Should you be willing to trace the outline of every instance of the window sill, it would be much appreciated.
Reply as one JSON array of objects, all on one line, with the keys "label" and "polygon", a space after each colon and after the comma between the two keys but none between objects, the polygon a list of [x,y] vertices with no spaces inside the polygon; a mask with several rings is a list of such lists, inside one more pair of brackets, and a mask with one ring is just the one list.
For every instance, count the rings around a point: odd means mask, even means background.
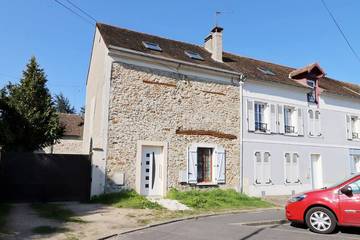
[{"label": "window sill", "polygon": [[195,185],[200,186],[216,186],[219,184],[212,182],[200,182],[202,183],[198,183]]},{"label": "window sill", "polygon": [[273,183],[263,184],[258,184],[254,183],[254,186],[260,186],[258,187],[263,186],[270,186],[275,185]]},{"label": "window sill", "polygon": [[304,135],[300,135],[295,133],[284,133],[284,136],[299,137]]},{"label": "window sill", "polygon": [[266,132],[262,131],[256,130],[253,132],[256,134],[262,134],[269,135],[272,133],[269,131],[264,131]]}]

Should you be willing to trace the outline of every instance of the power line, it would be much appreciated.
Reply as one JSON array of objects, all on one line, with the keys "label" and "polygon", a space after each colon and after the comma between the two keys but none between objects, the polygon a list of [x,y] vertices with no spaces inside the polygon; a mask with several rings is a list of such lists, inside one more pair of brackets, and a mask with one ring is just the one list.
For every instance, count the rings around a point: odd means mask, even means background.
[{"label": "power line", "polygon": [[80,6],[75,5],[72,1],[68,0],[66,0],[68,3],[77,9],[84,14],[89,18],[93,20],[95,22],[96,22],[98,21],[87,12],[79,7]]},{"label": "power line", "polygon": [[338,23],[336,19],[328,7],[325,1],[326,0],[321,0],[322,3],[324,7],[328,13],[335,24],[340,33],[346,42],[351,51],[359,62],[360,62],[360,58],[356,51],[355,50],[352,46],[350,42],[345,34],[342,29],[339,23]]},{"label": "power line", "polygon": [[57,3],[72,13],[79,17],[83,20],[90,24],[91,25],[93,25],[93,23],[86,18],[75,11],[58,0],[53,0]]}]

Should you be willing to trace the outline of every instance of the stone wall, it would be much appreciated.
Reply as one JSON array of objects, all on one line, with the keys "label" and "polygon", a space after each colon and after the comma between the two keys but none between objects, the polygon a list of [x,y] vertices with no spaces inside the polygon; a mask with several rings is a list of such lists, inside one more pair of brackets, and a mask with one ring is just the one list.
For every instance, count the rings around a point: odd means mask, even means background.
[{"label": "stone wall", "polygon": [[83,154],[83,141],[80,139],[61,139],[59,143],[55,144],[55,145],[44,148],[40,151],[37,152],[60,154]]},{"label": "stone wall", "polygon": [[[238,187],[240,167],[239,158],[240,153],[239,146],[240,123],[239,106],[239,86],[222,84],[191,79],[187,76],[168,72],[118,63],[113,63],[109,112],[109,125],[107,163],[107,183],[106,192],[117,190],[111,183],[111,177],[114,172],[120,171],[125,173],[125,187],[135,188],[136,150],[138,140],[157,141],[168,142],[168,188],[173,187],[181,188],[178,182],[179,171],[187,169],[187,146],[192,143],[207,143],[223,145],[226,152],[226,183],[223,187]],[[235,135],[236,139],[229,139],[210,136],[184,135],[176,134],[176,129],[189,130],[203,130],[212,131]]]}]

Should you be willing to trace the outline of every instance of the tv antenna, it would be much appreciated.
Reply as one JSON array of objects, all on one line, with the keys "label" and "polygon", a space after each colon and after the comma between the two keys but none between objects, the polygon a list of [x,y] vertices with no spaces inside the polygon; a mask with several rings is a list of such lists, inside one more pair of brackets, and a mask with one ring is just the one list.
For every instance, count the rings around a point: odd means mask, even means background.
[{"label": "tv antenna", "polygon": [[233,11],[216,11],[215,14],[215,26],[218,27],[219,23],[219,19],[221,14],[232,14],[235,12]]}]

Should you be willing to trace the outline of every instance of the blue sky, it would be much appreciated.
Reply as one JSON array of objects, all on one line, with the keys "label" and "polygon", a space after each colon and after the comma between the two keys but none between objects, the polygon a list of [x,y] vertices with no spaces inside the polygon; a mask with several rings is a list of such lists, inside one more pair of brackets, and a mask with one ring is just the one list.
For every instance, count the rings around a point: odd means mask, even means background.
[{"label": "blue sky", "polygon": [[[224,29],[224,50],[241,55],[295,67],[300,67],[313,62],[319,62],[331,78],[360,84],[359,72],[360,64],[350,51],[319,0],[278,0],[274,1],[256,0],[183,0],[179,1],[159,0],[146,1],[102,0],[71,0],[76,4],[88,12],[99,21],[135,30],[202,45],[204,37],[208,34],[215,21],[215,11],[225,11],[218,21]],[[0,10],[1,33],[0,42],[0,88],[9,81],[17,82],[25,65],[32,55],[36,56],[48,75],[48,86],[53,94],[63,92],[77,109],[84,105],[85,97],[85,85],[91,50],[94,27],[62,7],[52,0],[3,0]],[[325,0],[350,40],[355,50],[360,54],[360,35],[359,20],[360,0]],[[58,0],[67,4],[66,0]]]}]

